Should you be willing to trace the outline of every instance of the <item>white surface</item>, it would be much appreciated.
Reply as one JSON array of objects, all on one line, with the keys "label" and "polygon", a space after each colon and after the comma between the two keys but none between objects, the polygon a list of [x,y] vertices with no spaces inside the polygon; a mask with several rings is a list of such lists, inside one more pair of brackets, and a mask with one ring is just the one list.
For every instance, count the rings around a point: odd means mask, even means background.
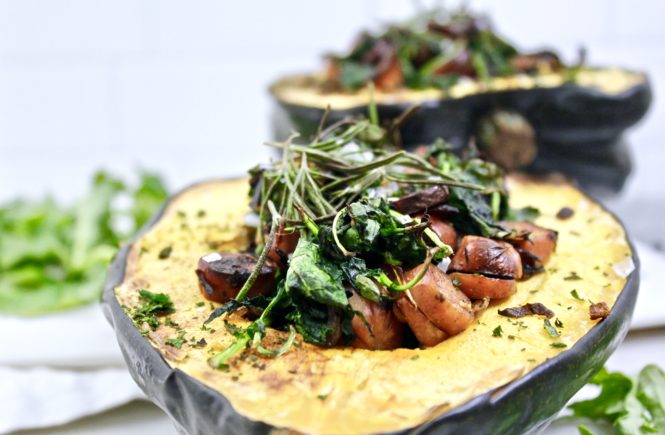
[{"label": "white surface", "polygon": [[41,317],[27,318],[0,316],[0,330],[9,332],[0,335],[0,390],[0,433],[18,429],[54,426],[107,410],[145,396],[128,374],[113,331],[104,317],[98,303],[81,308]]},{"label": "white surface", "polygon": [[145,396],[128,375],[126,369],[122,368],[101,369],[82,372],[78,371],[56,370],[45,368],[20,368],[0,367],[0,427],[0,433],[5,433],[16,429],[53,426],[71,421],[86,415],[94,414],[126,403]]},{"label": "white surface", "polygon": [[30,318],[0,316],[0,330],[14,332],[0,334],[0,366],[26,366],[45,365],[53,367],[84,368],[106,366],[124,367],[124,362],[113,331],[104,317],[99,304],[94,304],[80,308],[45,316]]},{"label": "white surface", "polygon": [[[647,244],[638,242],[636,245],[637,252],[641,263],[640,268],[640,286],[639,293],[631,326],[631,329],[643,329],[661,327],[665,327],[665,293],[663,289],[661,278],[665,270],[665,254],[652,248]],[[665,350],[665,342],[663,347]],[[665,364],[665,357],[663,361]]]}]

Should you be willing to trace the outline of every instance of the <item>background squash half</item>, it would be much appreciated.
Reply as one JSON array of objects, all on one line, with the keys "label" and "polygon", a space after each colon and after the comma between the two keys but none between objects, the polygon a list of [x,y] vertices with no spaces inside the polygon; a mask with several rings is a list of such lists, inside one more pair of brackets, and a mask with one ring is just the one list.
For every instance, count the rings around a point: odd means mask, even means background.
[{"label": "background squash half", "polygon": [[[544,427],[603,364],[627,333],[638,290],[637,259],[620,223],[602,207],[565,182],[538,182],[520,178],[509,178],[512,206],[534,205],[542,210],[539,223],[559,231],[559,247],[546,272],[519,284],[517,294],[488,308],[471,328],[433,348],[379,352],[345,348],[321,349],[302,342],[277,359],[257,360],[248,359],[228,371],[212,370],[205,361],[232,339],[219,318],[205,331],[200,327],[212,309],[199,295],[194,270],[198,257],[212,250],[244,249],[247,243],[242,224],[247,205],[247,180],[210,181],[188,188],[174,197],[132,243],[121,251],[110,269],[103,297],[104,310],[115,331],[132,376],[147,395],[171,417],[179,430],[188,433],[276,433],[283,429],[313,433],[532,433]],[[177,310],[171,317],[184,331],[185,344],[180,349],[167,345],[167,339],[177,333],[164,324],[144,338],[124,310],[137,304],[139,288],[169,294]],[[497,310],[527,302],[540,302],[552,309],[564,326],[558,328],[561,337],[553,338],[544,330],[542,317],[510,319],[497,315]],[[589,301],[609,303],[611,315],[601,322],[589,320]],[[555,217],[563,206],[574,208],[574,216],[563,221]],[[160,259],[159,253],[167,245],[172,249],[169,257]],[[280,331],[270,331],[267,337],[280,338]],[[492,335],[498,325],[503,331],[499,338]],[[205,338],[206,347],[193,344]]]},{"label": "background squash half", "polygon": [[[404,88],[389,92],[375,91],[380,120],[390,122],[416,103],[422,107],[398,130],[403,144],[407,149],[430,143],[441,136],[460,150],[467,147],[472,136],[482,146],[499,148],[488,153],[491,160],[493,151],[497,154],[511,154],[516,157],[509,167],[519,167],[538,173],[545,171],[558,171],[581,182],[586,188],[599,186],[611,191],[620,191],[631,169],[629,156],[621,139],[624,131],[636,123],[646,114],[652,99],[651,85],[646,74],[617,68],[585,68],[577,72],[573,79],[569,71],[536,75],[521,75],[492,78],[485,82],[469,80],[458,83],[446,91],[435,89],[412,90]],[[271,85],[270,92],[274,100],[273,137],[282,141],[293,131],[300,131],[305,138],[315,133],[326,108],[331,107],[328,124],[352,115],[366,114],[370,98],[367,89],[350,92],[325,92],[324,77],[315,75],[286,76]],[[501,111],[522,119],[516,125],[506,126],[511,136],[483,142],[483,129],[490,118]]]}]

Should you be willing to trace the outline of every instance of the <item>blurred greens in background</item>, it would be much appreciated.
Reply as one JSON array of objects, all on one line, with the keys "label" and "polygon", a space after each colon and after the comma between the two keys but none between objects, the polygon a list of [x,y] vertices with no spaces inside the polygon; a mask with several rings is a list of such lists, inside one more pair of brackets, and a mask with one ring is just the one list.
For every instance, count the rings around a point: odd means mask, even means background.
[{"label": "blurred greens in background", "polygon": [[95,174],[89,193],[72,206],[66,207],[49,198],[39,201],[28,201],[20,199],[0,206],[0,312],[25,316],[44,314],[77,306],[97,300],[102,290],[107,268],[120,245],[144,224],[169,195],[159,175],[141,171],[137,185],[131,186],[105,172]]}]

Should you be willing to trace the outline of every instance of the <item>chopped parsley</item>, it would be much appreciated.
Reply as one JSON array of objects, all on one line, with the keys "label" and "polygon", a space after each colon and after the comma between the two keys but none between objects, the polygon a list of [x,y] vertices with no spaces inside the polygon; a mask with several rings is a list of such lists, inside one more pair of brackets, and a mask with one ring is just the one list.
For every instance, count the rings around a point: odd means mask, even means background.
[{"label": "chopped parsley", "polygon": [[502,337],[502,335],[503,331],[501,326],[499,325],[493,330],[492,335],[494,337]]},{"label": "chopped parsley", "polygon": [[136,327],[146,334],[147,331],[142,330],[142,325],[147,324],[151,330],[155,330],[160,324],[158,316],[162,315],[171,314],[175,312],[172,301],[169,296],[163,293],[153,293],[144,289],[139,289],[139,299],[142,305],[135,307],[132,316]]},{"label": "chopped parsley", "polygon": [[549,320],[550,319],[545,319],[544,322],[544,328],[545,330],[551,338],[557,338],[561,335],[559,333]]},{"label": "chopped parsley", "polygon": [[199,347],[197,348],[205,347],[207,344],[207,342],[204,337],[199,340],[195,342],[194,347]]},{"label": "chopped parsley", "polygon": [[184,337],[186,333],[186,331],[180,331],[178,334],[177,338],[172,338],[165,341],[165,344],[173,347],[179,349],[182,347],[185,342],[185,338]]},{"label": "chopped parsley", "polygon": [[580,301],[584,301],[585,300],[581,297],[580,296],[576,289],[573,289],[570,293],[575,299]]},{"label": "chopped parsley", "polygon": [[181,328],[178,323],[177,323],[170,318],[172,317],[166,317],[164,320],[164,325],[171,327],[177,330],[180,330]]},{"label": "chopped parsley", "polygon": [[566,281],[575,281],[583,279],[575,271],[571,271],[569,275],[563,278]]},{"label": "chopped parsley", "polygon": [[169,258],[173,250],[172,246],[168,246],[163,248],[162,248],[159,253],[158,256],[159,259],[165,259]]},{"label": "chopped parsley", "polygon": [[565,348],[568,346],[564,343],[560,342],[553,342],[555,343],[551,343],[550,346],[556,348]]}]

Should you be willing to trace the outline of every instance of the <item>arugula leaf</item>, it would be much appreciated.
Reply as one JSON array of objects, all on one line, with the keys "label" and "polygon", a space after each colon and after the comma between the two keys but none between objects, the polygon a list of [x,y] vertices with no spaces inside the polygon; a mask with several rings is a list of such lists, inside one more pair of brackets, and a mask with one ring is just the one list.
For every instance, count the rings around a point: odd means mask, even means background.
[{"label": "arugula leaf", "polygon": [[654,365],[647,365],[640,373],[638,378],[636,395],[639,401],[648,411],[651,415],[653,420],[651,426],[660,431],[665,431],[665,371]]},{"label": "arugula leaf", "polygon": [[164,202],[168,196],[168,192],[161,178],[155,173],[144,171],[140,171],[140,181],[139,185],[133,192],[133,206],[131,210],[131,214],[133,218],[135,230],[141,228],[152,216]]},{"label": "arugula leaf", "polygon": [[352,90],[358,89],[367,83],[374,76],[374,69],[372,66],[352,61],[347,61],[340,64],[340,73],[339,80],[343,87]]},{"label": "arugula leaf", "polygon": [[[139,187],[132,194],[123,182],[103,171],[94,176],[91,191],[72,207],[63,207],[50,198],[39,201],[18,200],[0,206],[0,303],[0,312],[21,315],[37,315],[70,308],[97,300],[101,292],[107,266],[121,242],[131,235],[145,219],[145,215],[152,212],[166,197],[166,192],[161,182],[155,175],[143,174]],[[123,195],[133,196],[130,210],[116,210],[113,203]],[[126,217],[130,218],[125,228],[117,228],[116,222]]]},{"label": "arugula leaf", "polygon": [[608,372],[604,368],[594,377],[590,383],[601,387],[601,392],[596,398],[575,403],[569,406],[577,417],[584,417],[596,420],[604,420],[614,425],[617,433],[627,435],[657,433],[665,433],[665,373],[659,368],[653,365],[648,365],[641,371],[636,380],[618,372]]}]

